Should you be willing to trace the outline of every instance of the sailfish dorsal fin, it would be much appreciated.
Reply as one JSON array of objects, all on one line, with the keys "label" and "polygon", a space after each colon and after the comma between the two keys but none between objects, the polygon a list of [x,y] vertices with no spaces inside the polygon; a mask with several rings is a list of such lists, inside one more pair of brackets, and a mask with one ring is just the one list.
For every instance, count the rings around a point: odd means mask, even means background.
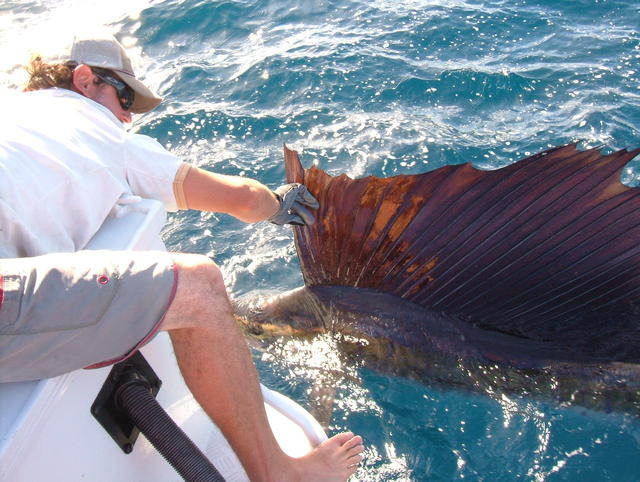
[{"label": "sailfish dorsal fin", "polygon": [[334,177],[317,168],[304,169],[296,152],[285,148],[285,162],[288,181],[304,183],[321,203],[314,226],[295,228],[295,240],[306,285],[341,285],[371,288],[388,292],[428,308],[441,311],[481,326],[529,338],[541,339],[573,330],[589,330],[593,324],[609,323],[611,350],[619,343],[614,338],[629,328],[640,343],[640,190],[620,183],[621,169],[640,152],[622,150],[605,156],[599,149],[581,151],[573,144],[554,148],[493,171],[479,171],[470,164],[446,166],[424,174],[352,179],[345,175]]}]

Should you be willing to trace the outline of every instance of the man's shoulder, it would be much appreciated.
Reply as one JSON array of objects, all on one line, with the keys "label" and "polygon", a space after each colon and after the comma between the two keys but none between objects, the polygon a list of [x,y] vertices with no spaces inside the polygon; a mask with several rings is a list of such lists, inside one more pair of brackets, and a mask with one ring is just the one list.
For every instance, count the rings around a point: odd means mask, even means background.
[{"label": "man's shoulder", "polygon": [[58,98],[62,99],[67,98],[71,99],[81,97],[79,94],[67,89],[51,87],[53,88],[49,88],[27,91],[22,91],[14,89],[4,89],[5,94],[18,101],[23,101],[40,100],[46,98]]},{"label": "man's shoulder", "polygon": [[44,113],[48,110],[53,112],[58,116],[62,116],[74,113],[97,121],[104,121],[108,120],[108,125],[112,124],[122,130],[122,124],[107,108],[92,100],[78,93],[68,89],[54,87],[50,88],[18,93],[20,95],[15,97],[15,102],[23,108],[28,109],[32,107],[40,109]]},{"label": "man's shoulder", "polygon": [[0,87],[0,102],[2,102],[3,110],[9,106],[19,102],[20,100],[24,98],[24,93],[20,91],[13,89],[5,87]]},{"label": "man's shoulder", "polygon": [[83,102],[81,95],[69,90],[60,88],[48,88],[24,92],[13,89],[2,89],[0,96],[3,102],[3,107],[8,108],[19,109],[19,112],[33,110],[38,110],[43,114],[49,109],[56,111],[60,114],[60,109],[67,105],[71,106],[75,103]]}]

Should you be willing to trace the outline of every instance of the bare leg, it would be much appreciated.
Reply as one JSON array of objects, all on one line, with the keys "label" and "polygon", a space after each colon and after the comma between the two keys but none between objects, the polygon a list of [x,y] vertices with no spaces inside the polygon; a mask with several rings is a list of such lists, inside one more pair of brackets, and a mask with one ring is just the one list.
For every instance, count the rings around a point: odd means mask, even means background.
[{"label": "bare leg", "polygon": [[219,427],[235,451],[252,481],[288,481],[301,480],[344,481],[354,472],[357,464],[361,461],[362,439],[349,433],[335,436],[302,458],[292,459],[282,452],[269,426],[259,385],[258,377],[243,335],[235,321],[219,268],[205,256],[180,254],[173,256],[179,268],[179,280],[176,296],[165,318],[163,329],[169,331],[181,372],[193,395],[205,411]]}]

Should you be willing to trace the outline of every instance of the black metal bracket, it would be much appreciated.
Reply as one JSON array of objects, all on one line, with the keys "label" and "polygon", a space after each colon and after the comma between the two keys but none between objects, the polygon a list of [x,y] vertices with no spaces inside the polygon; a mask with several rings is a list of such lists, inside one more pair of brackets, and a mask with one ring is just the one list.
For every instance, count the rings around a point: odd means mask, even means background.
[{"label": "black metal bracket", "polygon": [[131,452],[140,431],[131,420],[119,407],[117,400],[120,389],[125,385],[129,383],[143,384],[155,399],[162,383],[156,374],[141,353],[138,351],[125,361],[114,365],[91,407],[92,414],[126,455]]}]

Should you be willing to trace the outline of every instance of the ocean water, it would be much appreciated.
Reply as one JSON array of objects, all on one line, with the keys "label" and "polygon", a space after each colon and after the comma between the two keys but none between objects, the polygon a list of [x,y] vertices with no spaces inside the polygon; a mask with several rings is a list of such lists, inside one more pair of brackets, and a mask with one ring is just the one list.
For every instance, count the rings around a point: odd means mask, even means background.
[{"label": "ocean water", "polygon": [[[40,44],[52,49],[65,34],[78,27],[107,27],[132,49],[145,52],[137,65],[139,73],[167,99],[158,109],[136,120],[133,129],[152,136],[191,163],[217,172],[254,177],[274,188],[283,182],[282,143],[301,151],[304,165],[316,164],[333,174],[345,172],[352,177],[424,172],[447,164],[469,162],[483,169],[498,168],[550,146],[580,140],[583,147],[602,145],[608,150],[640,146],[640,3],[636,0],[518,1],[426,0],[314,1],[254,0],[200,1],[85,0],[3,1],[0,10],[0,87],[15,88],[25,77],[19,67]],[[332,433],[348,429],[363,435],[366,445],[365,460],[354,479],[372,481],[482,480],[487,481],[640,481],[640,421],[620,414],[591,412],[577,407],[559,407],[534,400],[420,384],[346,363],[337,355],[336,342],[330,335],[303,341],[283,340],[279,354],[253,351],[263,381],[314,411]],[[169,249],[208,254],[222,267],[232,296],[289,290],[303,284],[289,229],[264,223],[249,226],[226,216],[187,211],[170,215],[164,236]],[[636,159],[622,173],[623,182],[640,186],[640,160]]]}]

